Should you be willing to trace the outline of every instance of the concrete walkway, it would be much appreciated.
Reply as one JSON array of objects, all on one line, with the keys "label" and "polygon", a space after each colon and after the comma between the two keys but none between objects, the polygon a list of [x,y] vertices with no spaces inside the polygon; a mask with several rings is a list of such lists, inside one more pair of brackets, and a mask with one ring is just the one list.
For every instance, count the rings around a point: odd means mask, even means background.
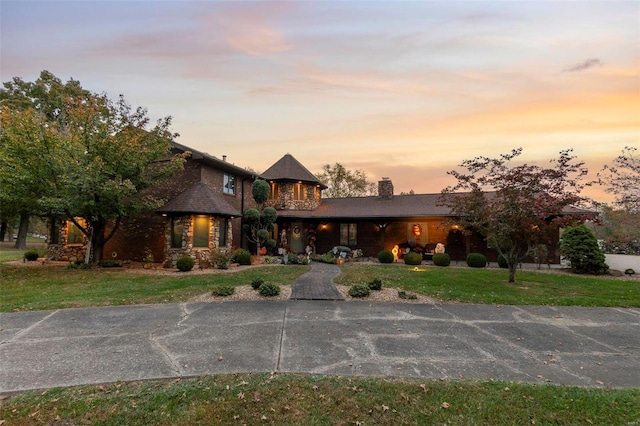
[{"label": "concrete walkway", "polygon": [[311,270],[298,278],[292,283],[292,293],[290,298],[296,300],[345,300],[337,289],[333,281],[340,273],[340,269],[336,265],[317,262],[310,262]]},{"label": "concrete walkway", "polygon": [[444,304],[417,304],[287,300],[277,301],[169,304],[105,307],[0,314],[0,392],[146,379],[172,378],[231,372],[299,372],[316,374],[393,376],[432,379],[488,379],[587,386],[640,387],[640,310],[636,309]]}]

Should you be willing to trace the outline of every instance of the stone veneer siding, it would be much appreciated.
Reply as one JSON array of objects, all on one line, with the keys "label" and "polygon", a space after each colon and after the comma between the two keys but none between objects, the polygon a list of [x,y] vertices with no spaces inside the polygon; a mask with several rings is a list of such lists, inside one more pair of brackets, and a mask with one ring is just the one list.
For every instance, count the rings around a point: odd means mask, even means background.
[{"label": "stone veneer siding", "polygon": [[265,202],[265,206],[273,207],[277,210],[314,210],[321,204],[321,191],[316,185],[310,184],[303,184],[303,190],[305,195],[304,200],[294,200],[294,188],[297,183],[281,182],[277,182],[278,186],[278,199],[270,199]]},{"label": "stone veneer siding", "polygon": [[57,244],[48,244],[46,257],[51,260],[64,261],[68,261],[73,262],[77,260],[84,260],[87,247],[87,240],[85,237],[83,244],[78,244],[68,245],[68,227],[69,221],[65,220],[61,222],[59,230],[59,239]]},{"label": "stone veneer siding", "polygon": [[[224,221],[226,218],[209,217],[209,245],[207,248],[203,247],[193,247],[193,215],[174,217],[174,222],[181,223],[183,228],[181,248],[172,248],[171,243],[172,237],[171,218],[168,218],[165,228],[165,256],[164,267],[168,268],[172,268],[176,267],[178,258],[185,256],[193,257],[196,261],[196,265],[206,267],[212,265],[211,255],[213,250],[219,248],[220,232],[220,221]],[[232,221],[227,219],[227,244],[225,248],[231,249],[232,245],[233,231]]]}]

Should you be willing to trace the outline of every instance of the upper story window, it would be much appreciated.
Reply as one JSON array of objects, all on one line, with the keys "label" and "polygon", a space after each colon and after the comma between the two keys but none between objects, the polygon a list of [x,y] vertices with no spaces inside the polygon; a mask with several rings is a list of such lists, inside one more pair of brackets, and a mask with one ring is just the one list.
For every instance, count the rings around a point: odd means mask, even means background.
[{"label": "upper story window", "polygon": [[305,186],[301,183],[296,183],[293,188],[294,192],[293,197],[294,200],[304,200],[306,199],[306,195]]},{"label": "upper story window", "polygon": [[228,194],[235,195],[236,177],[233,175],[225,173],[224,175],[223,184],[223,193]]},{"label": "upper story window", "polygon": [[279,190],[278,183],[273,182],[271,183],[270,184],[270,190],[269,199],[272,200],[277,200],[279,196]]}]

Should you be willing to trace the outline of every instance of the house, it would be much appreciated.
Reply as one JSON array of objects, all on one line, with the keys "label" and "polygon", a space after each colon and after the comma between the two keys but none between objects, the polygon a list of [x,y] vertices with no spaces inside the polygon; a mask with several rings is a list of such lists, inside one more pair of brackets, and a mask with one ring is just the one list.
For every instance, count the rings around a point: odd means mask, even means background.
[{"label": "house", "polygon": [[[249,247],[248,239],[242,233],[242,211],[255,205],[250,187],[256,178],[266,179],[271,187],[266,205],[277,209],[278,217],[271,235],[278,243],[278,251],[298,253],[313,252],[322,254],[339,245],[361,250],[364,256],[375,257],[382,250],[392,250],[396,245],[400,254],[411,250],[430,256],[438,243],[444,244],[452,260],[464,260],[469,252],[483,252],[490,261],[497,261],[497,254],[480,235],[463,233],[447,207],[438,205],[439,193],[427,194],[395,195],[392,179],[384,178],[378,182],[377,196],[342,198],[322,198],[322,191],[328,187],[289,153],[285,155],[260,175],[229,163],[224,156],[220,159],[173,142],[173,153],[192,152],[182,173],[152,188],[153,194],[168,200],[160,208],[124,222],[105,247],[104,257],[140,261],[152,259],[172,268],[180,256],[190,256],[205,264],[209,261],[212,251],[218,248]],[[72,223],[67,221],[51,227],[57,239],[49,248],[50,257],[69,260],[81,257],[87,241]],[[560,262],[557,241],[549,247],[551,261]]]},{"label": "house", "polygon": [[[104,258],[136,261],[151,260],[163,263],[166,267],[174,266],[178,258],[187,255],[205,263],[209,260],[211,251],[217,248],[231,248],[242,240],[242,210],[254,204],[250,188],[257,174],[225,161],[227,157],[220,159],[177,143],[172,142],[172,154],[191,153],[184,165],[184,170],[179,174],[161,182],[149,190],[150,195],[166,200],[165,204],[153,212],[147,212],[136,217],[125,220],[105,246]],[[86,248],[86,238],[71,221],[58,221],[52,220],[48,256],[53,259],[66,260],[83,259]]]}]

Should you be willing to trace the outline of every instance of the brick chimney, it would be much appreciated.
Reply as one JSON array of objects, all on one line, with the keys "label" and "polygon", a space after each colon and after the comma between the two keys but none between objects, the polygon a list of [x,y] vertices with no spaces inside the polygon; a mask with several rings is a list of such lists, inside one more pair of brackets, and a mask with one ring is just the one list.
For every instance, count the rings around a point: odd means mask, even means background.
[{"label": "brick chimney", "polygon": [[394,194],[394,190],[392,182],[388,177],[383,177],[378,183],[378,199],[391,199]]}]

